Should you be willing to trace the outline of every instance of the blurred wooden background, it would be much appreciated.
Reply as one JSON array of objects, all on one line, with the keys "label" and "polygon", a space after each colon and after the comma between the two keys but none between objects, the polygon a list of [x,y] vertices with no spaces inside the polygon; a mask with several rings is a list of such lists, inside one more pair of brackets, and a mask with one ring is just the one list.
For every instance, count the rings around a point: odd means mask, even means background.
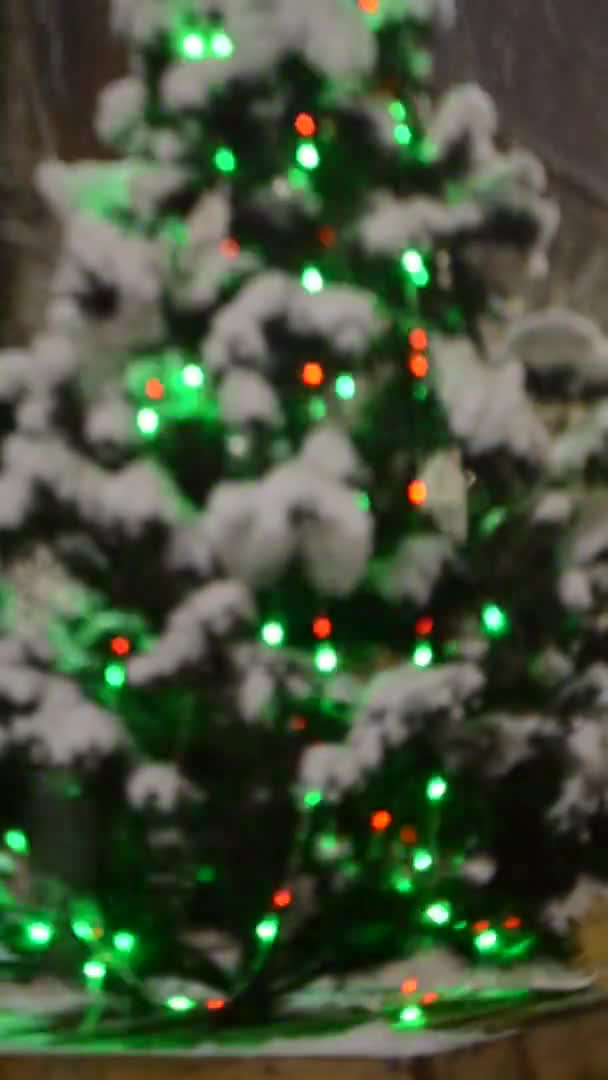
[{"label": "blurred wooden background", "polygon": [[[550,279],[541,298],[568,302],[608,323],[604,296],[608,291],[608,113],[603,107],[608,87],[608,15],[605,0],[533,0],[512,0],[498,5],[485,0],[460,0],[457,26],[444,37],[439,50],[438,73],[441,83],[473,79],[482,83],[498,101],[506,135],[526,144],[544,158],[563,211],[563,223]],[[106,0],[0,0],[0,345],[26,338],[39,319],[40,299],[53,262],[56,238],[52,223],[33,191],[30,179],[37,160],[53,154],[70,159],[103,154],[91,132],[96,91],[126,66],[121,44],[110,33]]]}]

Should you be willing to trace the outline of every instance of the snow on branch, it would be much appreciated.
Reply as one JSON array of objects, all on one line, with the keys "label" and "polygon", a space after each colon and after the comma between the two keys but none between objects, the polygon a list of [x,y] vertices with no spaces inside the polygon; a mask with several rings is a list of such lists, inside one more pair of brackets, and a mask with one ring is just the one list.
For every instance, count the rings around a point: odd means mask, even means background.
[{"label": "snow on branch", "polygon": [[520,361],[526,370],[541,380],[559,376],[564,382],[566,388],[573,396],[586,391],[604,389],[608,386],[608,340],[597,324],[582,316],[565,309],[551,309],[529,314],[513,325],[508,334],[504,348],[505,354]]},{"label": "snow on branch", "polygon": [[28,747],[34,759],[41,764],[56,766],[67,765],[78,761],[82,763],[94,763],[98,758],[129,747],[129,739],[120,720],[107,710],[86,700],[72,681],[58,677],[49,677],[46,683],[44,696],[39,706],[33,713],[15,720],[11,730],[11,740],[16,744]]}]

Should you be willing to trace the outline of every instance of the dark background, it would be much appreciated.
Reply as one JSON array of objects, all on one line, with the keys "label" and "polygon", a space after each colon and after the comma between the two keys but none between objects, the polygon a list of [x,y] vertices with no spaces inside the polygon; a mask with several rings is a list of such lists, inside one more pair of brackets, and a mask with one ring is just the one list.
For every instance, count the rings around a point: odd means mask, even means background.
[{"label": "dark background", "polygon": [[[567,301],[605,321],[603,298],[608,286],[608,0],[459,0],[459,21],[440,43],[437,61],[438,80],[443,84],[464,80],[478,80],[498,101],[505,135],[534,149],[547,164],[553,190],[562,203],[563,223],[549,283],[537,300]],[[99,88],[126,68],[121,44],[110,36],[108,0],[0,0],[0,341],[29,334],[40,306],[36,299],[51,270],[56,234],[31,189],[31,175],[36,161],[51,154],[71,159],[102,154],[91,131],[94,102]]]}]

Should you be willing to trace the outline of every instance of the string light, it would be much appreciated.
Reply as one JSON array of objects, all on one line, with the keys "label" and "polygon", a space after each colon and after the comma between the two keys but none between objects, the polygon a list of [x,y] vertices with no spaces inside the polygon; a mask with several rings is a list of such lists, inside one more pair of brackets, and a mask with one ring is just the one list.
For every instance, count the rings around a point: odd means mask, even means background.
[{"label": "string light", "polygon": [[366,14],[373,14],[377,13],[379,5],[379,0],[358,0],[359,6],[362,11]]},{"label": "string light", "polygon": [[429,991],[422,996],[421,1000],[421,1004],[425,1006],[429,1006],[436,1003],[439,999],[439,994],[434,991]]},{"label": "string light", "polygon": [[320,672],[328,674],[334,671],[338,665],[338,659],[337,654],[331,645],[326,644],[318,648],[315,654],[315,665]]},{"label": "string light", "polygon": [[400,123],[395,126],[394,135],[396,142],[401,145],[409,145],[412,139],[412,131],[405,123]]},{"label": "string light", "polygon": [[482,610],[481,617],[482,626],[485,633],[489,636],[496,637],[500,637],[507,633],[509,629],[509,619],[504,610],[494,603],[489,603],[484,606]]},{"label": "string light", "polygon": [[423,378],[427,376],[429,369],[429,363],[427,357],[420,353],[415,353],[409,358],[408,365],[410,373],[416,378]]},{"label": "string light", "polygon": [[426,794],[429,801],[434,802],[441,801],[445,796],[447,792],[447,783],[441,776],[435,776],[430,779],[427,785]]},{"label": "string light", "polygon": [[135,947],[136,943],[135,935],[128,931],[118,931],[113,936],[113,944],[116,950],[124,954],[130,954]]},{"label": "string light", "polygon": [[105,978],[107,970],[105,963],[97,960],[88,960],[83,967],[83,972],[87,980],[91,982],[100,982]]},{"label": "string light", "polygon": [[204,382],[204,373],[200,365],[194,364],[188,364],[183,369],[181,375],[183,381],[185,385],[192,389],[197,389],[203,386]]},{"label": "string light", "polygon": [[206,1000],[206,1007],[208,1011],[219,1011],[224,1008],[226,1003],[225,999],[219,998],[215,998]]},{"label": "string light", "polygon": [[424,504],[427,498],[428,492],[426,483],[423,480],[417,479],[411,482],[408,486],[407,491],[408,498],[411,504],[417,506]]},{"label": "string light", "polygon": [[240,253],[240,244],[234,237],[225,237],[220,244],[220,253],[226,258],[236,258]]},{"label": "string light", "polygon": [[451,908],[449,904],[445,902],[435,902],[427,908],[425,914],[428,920],[439,926],[449,924],[451,917]]},{"label": "string light", "polygon": [[428,642],[423,642],[416,645],[412,655],[412,661],[416,667],[421,668],[429,667],[432,663],[434,658],[434,654],[432,646]]},{"label": "string light", "polygon": [[299,716],[295,716],[290,719],[289,723],[289,727],[291,731],[302,731],[306,730],[307,726],[307,722],[305,717]]},{"label": "string light", "polygon": [[323,800],[321,791],[311,790],[304,795],[304,803],[307,808],[312,809],[321,804]]},{"label": "string light", "polygon": [[110,644],[111,650],[116,656],[125,656],[129,654],[131,650],[131,641],[126,637],[121,635],[113,637]]},{"label": "string light", "polygon": [[405,826],[400,829],[399,837],[405,845],[413,845],[417,843],[418,837],[417,830],[412,826]]},{"label": "string light", "polygon": [[142,434],[147,435],[153,435],[158,431],[160,420],[157,412],[153,409],[148,407],[144,407],[138,411],[136,419],[137,426]]},{"label": "string light", "polygon": [[417,287],[424,287],[430,281],[430,276],[420,252],[414,249],[409,249],[402,255],[401,264],[403,268]]},{"label": "string light", "polygon": [[417,327],[412,329],[409,334],[409,343],[412,349],[423,353],[428,347],[428,336],[426,331],[422,328]]},{"label": "string light", "polygon": [[394,100],[389,104],[388,109],[390,114],[395,121],[400,122],[405,120],[407,113],[406,109],[403,103],[398,100]]},{"label": "string light", "polygon": [[423,872],[429,869],[433,864],[433,858],[429,851],[421,848],[415,851],[413,859],[413,867],[418,872]]},{"label": "string light", "polygon": [[21,855],[25,855],[29,853],[29,842],[27,836],[22,830],[16,829],[8,829],[4,835],[4,845],[15,854]]},{"label": "string light", "polygon": [[478,934],[490,929],[490,922],[487,920],[480,920],[473,924],[472,930]]},{"label": "string light", "polygon": [[373,813],[370,820],[371,828],[375,831],[379,832],[384,831],[389,828],[392,822],[392,815],[387,810],[380,810]]},{"label": "string light", "polygon": [[278,647],[283,643],[285,635],[284,627],[277,621],[271,621],[264,624],[261,631],[262,639],[267,646],[274,647]]},{"label": "string light", "polygon": [[306,291],[312,294],[322,291],[324,284],[324,280],[319,270],[313,266],[308,266],[302,271],[301,278],[301,284]]},{"label": "string light", "polygon": [[278,934],[279,926],[279,918],[275,915],[269,915],[262,920],[256,927],[256,934],[259,940],[265,944],[269,944],[273,942]]},{"label": "string light", "polygon": [[312,626],[314,636],[320,639],[328,638],[332,632],[332,621],[326,616],[317,616],[314,620]]},{"label": "string light", "polygon": [[290,906],[292,902],[292,892],[286,888],[275,891],[272,900],[274,908],[284,909]]},{"label": "string light", "polygon": [[104,674],[104,679],[107,685],[113,689],[119,689],[124,686],[126,679],[126,673],[123,665],[118,663],[110,663],[105,667]]},{"label": "string light", "polygon": [[434,619],[430,616],[421,616],[416,622],[415,628],[416,630],[416,634],[420,636],[428,636],[433,632],[434,626]]},{"label": "string light", "polygon": [[401,1022],[411,1027],[420,1026],[424,1023],[424,1015],[422,1011],[418,1006],[413,1005],[407,1007],[401,1011],[400,1016]]},{"label": "string light", "polygon": [[411,994],[416,992],[418,988],[418,980],[414,977],[410,977],[402,983],[400,988],[402,993],[407,994]]},{"label": "string light", "polygon": [[309,387],[318,387],[323,383],[325,376],[323,367],[317,362],[313,361],[309,361],[302,367],[301,378],[303,383]]},{"label": "string light", "polygon": [[475,947],[481,952],[491,951],[497,947],[498,941],[498,937],[495,931],[491,930],[487,930],[479,934],[475,939]]},{"label": "string light", "polygon": [[503,921],[503,927],[508,930],[513,930],[521,928],[522,922],[521,918],[517,916],[510,916]]},{"label": "string light", "polygon": [[210,49],[213,56],[219,59],[227,59],[234,53],[234,44],[228,35],[223,31],[217,31],[212,35],[210,43]]},{"label": "string light", "polygon": [[162,382],[157,378],[149,378],[145,385],[145,392],[148,397],[153,400],[159,400],[163,398],[165,391]]},{"label": "string light", "polygon": [[236,167],[236,158],[232,150],[227,147],[221,147],[215,152],[214,161],[216,168],[220,171],[226,173],[231,173],[235,171]]},{"label": "string light", "polygon": [[296,154],[296,158],[299,164],[306,170],[311,171],[317,168],[320,163],[320,155],[315,145],[310,142],[303,142],[297,149]]},{"label": "string light", "polygon": [[294,123],[295,130],[303,137],[311,137],[316,133],[317,127],[315,120],[309,113],[301,112],[296,117]]},{"label": "string light", "polygon": [[43,947],[49,944],[54,936],[54,929],[50,924],[42,922],[32,922],[27,925],[25,929],[25,933],[29,944],[38,947]]},{"label": "string light", "polygon": [[406,873],[402,871],[395,871],[391,877],[391,884],[395,890],[401,894],[409,893],[413,891],[413,883],[410,876]]},{"label": "string light", "polygon": [[201,33],[193,31],[188,31],[178,37],[177,42],[177,51],[183,58],[191,60],[199,60],[205,57],[206,51],[205,39]]},{"label": "string light", "polygon": [[348,374],[341,374],[336,379],[335,386],[335,390],[338,397],[344,400],[352,399],[355,395],[356,391],[356,382],[352,375]]},{"label": "string light", "polygon": [[180,994],[172,996],[165,1001],[165,1006],[172,1011],[177,1012],[186,1012],[191,1010],[197,1006],[197,1002],[185,995],[178,995]]}]

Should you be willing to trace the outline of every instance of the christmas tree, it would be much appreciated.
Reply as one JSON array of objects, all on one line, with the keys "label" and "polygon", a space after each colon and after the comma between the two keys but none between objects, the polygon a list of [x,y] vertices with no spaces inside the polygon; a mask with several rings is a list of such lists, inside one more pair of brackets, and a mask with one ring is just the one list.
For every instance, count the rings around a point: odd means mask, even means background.
[{"label": "christmas tree", "polygon": [[[213,0],[112,0],[113,23],[131,44],[133,73],[102,92],[96,127],[125,160],[43,168],[40,183],[64,221],[65,244],[44,329],[29,350],[3,354],[0,531],[4,572],[0,680],[4,716],[0,752],[5,888],[0,925],[7,969],[19,977],[51,972],[86,990],[76,1018],[97,1031],[118,1017],[132,1028],[152,1017],[232,1025],[280,1017],[297,991],[321,978],[374,969],[438,943],[478,962],[509,963],[560,943],[550,904],[603,866],[601,785],[581,765],[593,725],[571,738],[583,675],[601,667],[601,639],[571,600],[587,570],[564,559],[573,530],[540,391],[557,315],[539,327],[526,319],[503,340],[495,331],[508,310],[505,286],[541,271],[557,222],[540,164],[525,151],[499,148],[494,106],[478,87],[458,87],[434,103],[430,94],[432,37],[453,16],[449,0]],[[420,1007],[409,1005],[403,1023],[419,1023]]]}]

